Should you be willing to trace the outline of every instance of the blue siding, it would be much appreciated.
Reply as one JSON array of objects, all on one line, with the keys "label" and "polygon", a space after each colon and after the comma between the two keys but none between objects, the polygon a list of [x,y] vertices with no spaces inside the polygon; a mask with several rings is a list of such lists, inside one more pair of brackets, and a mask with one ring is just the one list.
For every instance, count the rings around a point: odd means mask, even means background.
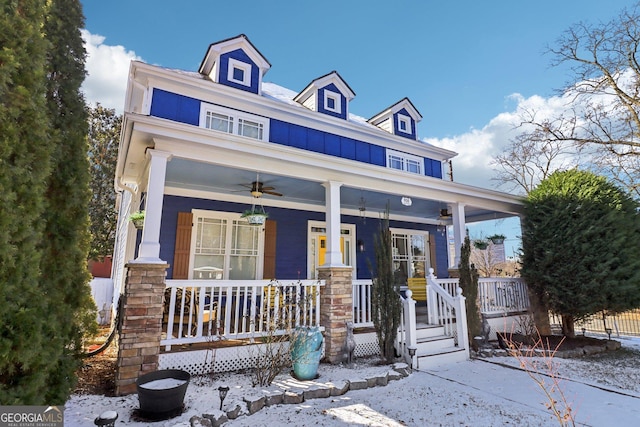
[{"label": "blue siding", "polygon": [[[259,84],[259,68],[242,49],[237,49],[220,56],[219,62],[218,79],[219,83],[242,90],[258,94]],[[246,86],[228,80],[227,78],[229,58],[235,59],[244,63],[251,64],[251,75],[250,86]]]},{"label": "blue siding", "polygon": [[[386,154],[384,147],[353,139],[274,119],[270,119],[269,141],[275,143],[320,153],[385,167],[386,163]],[[196,99],[154,88],[150,115],[197,126],[199,122],[201,101]],[[424,158],[425,174],[433,177],[442,178],[440,161]]]},{"label": "blue siding", "polygon": [[[318,90],[317,108],[318,112],[336,117],[343,119],[347,119],[347,110],[346,97],[340,92],[336,86],[333,83],[319,89]],[[341,108],[340,113],[333,112],[325,109],[324,106],[324,91],[327,90],[340,94],[340,98]]]},{"label": "blue siding", "polygon": [[[269,219],[277,221],[276,250],[276,275],[278,279],[291,279],[306,278],[307,266],[308,220],[325,221],[325,214],[321,212],[312,212],[268,207]],[[189,212],[193,209],[198,209],[240,213],[248,207],[244,204],[166,195],[164,200],[160,238],[160,258],[169,264],[167,278],[172,279],[172,267],[175,244],[178,212]],[[364,223],[358,217],[343,215],[342,222],[346,224],[356,224],[356,240],[362,240],[365,246],[365,252],[356,252],[356,262],[354,278],[364,279],[371,278],[370,265],[375,264],[374,245],[375,236],[379,231],[380,221],[371,219]],[[437,232],[435,225],[417,224],[401,221],[390,221],[390,226],[405,229],[426,230],[436,237],[437,270],[439,277],[447,277],[448,271],[447,245],[446,237]]]},{"label": "blue siding", "polygon": [[200,109],[201,101],[193,98],[165,91],[154,87],[150,115],[183,123],[199,126],[199,121]]},{"label": "blue siding", "polygon": [[[394,133],[395,135],[415,140],[417,139],[416,126],[415,120],[411,116],[406,109],[402,109],[393,115],[394,127]],[[410,134],[403,132],[399,130],[399,123],[398,114],[401,114],[410,118],[411,126],[411,132]]]}]

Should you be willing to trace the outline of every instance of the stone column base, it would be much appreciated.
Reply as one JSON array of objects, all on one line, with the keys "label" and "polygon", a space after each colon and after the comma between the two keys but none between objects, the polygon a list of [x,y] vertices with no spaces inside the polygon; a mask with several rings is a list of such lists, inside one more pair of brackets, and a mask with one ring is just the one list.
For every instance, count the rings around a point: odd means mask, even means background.
[{"label": "stone column base", "polygon": [[348,266],[318,268],[319,279],[325,280],[325,286],[320,289],[320,323],[325,329],[325,359],[331,363],[337,364],[346,360],[347,354],[345,345],[347,335],[346,322],[353,320],[353,307],[352,274],[353,268]]},{"label": "stone column base", "polygon": [[158,369],[162,325],[163,299],[166,286],[165,278],[168,264],[164,263],[160,264],[130,263],[126,265],[128,269],[122,304],[122,314],[116,369],[116,375],[115,382],[117,395],[136,393],[136,380],[139,376]]}]

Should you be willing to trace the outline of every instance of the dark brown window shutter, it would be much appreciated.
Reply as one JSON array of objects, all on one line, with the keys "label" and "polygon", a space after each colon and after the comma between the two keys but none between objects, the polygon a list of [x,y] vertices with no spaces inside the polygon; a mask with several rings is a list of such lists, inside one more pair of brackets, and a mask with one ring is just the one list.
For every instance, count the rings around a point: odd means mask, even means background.
[{"label": "dark brown window shutter", "polygon": [[429,242],[430,262],[431,268],[435,269],[434,270],[434,275],[438,276],[437,275],[437,271],[436,250],[436,241],[435,236],[434,236],[430,234],[429,237]]},{"label": "dark brown window shutter", "polygon": [[263,270],[263,279],[272,279],[276,278],[276,239],[277,225],[276,221],[267,219],[265,223],[264,249]]},{"label": "dark brown window shutter", "polygon": [[189,271],[190,252],[193,215],[191,212],[179,212],[178,216],[174,254],[173,267],[173,279],[187,279]]}]

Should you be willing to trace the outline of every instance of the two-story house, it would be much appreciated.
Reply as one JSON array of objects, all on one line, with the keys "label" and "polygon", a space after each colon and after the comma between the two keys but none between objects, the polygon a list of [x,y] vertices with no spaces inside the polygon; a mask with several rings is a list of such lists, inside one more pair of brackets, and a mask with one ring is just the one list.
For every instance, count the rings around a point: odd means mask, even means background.
[{"label": "two-story house", "polygon": [[[184,343],[206,334],[208,320],[236,338],[248,336],[240,325],[231,326],[234,316],[221,310],[242,285],[245,293],[234,304],[244,304],[247,311],[255,288],[274,278],[282,282],[323,280],[317,322],[324,328],[327,358],[338,358],[344,335],[344,320],[352,320],[356,309],[367,303],[367,298],[352,292],[354,283],[371,283],[374,239],[387,209],[393,241],[393,261],[400,280],[425,276],[431,267],[439,277],[447,277],[449,268],[458,264],[456,259],[449,259],[449,240],[453,242],[457,259],[468,222],[518,215],[521,201],[512,195],[452,182],[446,172],[455,153],[423,142],[418,136],[419,111],[408,98],[380,106],[380,113],[368,119],[354,115],[349,109],[356,92],[335,70],[313,79],[299,93],[263,80],[272,65],[244,34],[209,45],[198,71],[183,71],[132,61],[130,70],[115,183],[121,194],[119,229],[114,258],[115,295],[119,295],[131,283],[145,282],[144,277],[152,277],[161,291],[174,287],[173,297],[162,300],[158,309],[158,292],[146,299],[125,293],[129,306],[139,303],[138,317],[160,318],[170,304],[172,312],[189,309],[184,294],[205,282],[209,288],[203,301],[195,299],[200,319],[168,331],[165,317],[161,340],[175,338]],[[261,225],[250,224],[241,214],[252,207],[267,213],[269,218]],[[139,232],[127,219],[129,213],[145,209],[144,228]],[[214,310],[212,294],[220,296],[224,285],[227,298],[218,298]]]}]

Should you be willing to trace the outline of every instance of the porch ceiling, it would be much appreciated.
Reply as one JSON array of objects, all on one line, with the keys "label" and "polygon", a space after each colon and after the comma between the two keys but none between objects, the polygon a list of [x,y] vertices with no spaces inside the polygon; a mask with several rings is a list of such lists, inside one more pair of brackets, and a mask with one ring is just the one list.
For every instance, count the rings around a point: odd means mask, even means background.
[{"label": "porch ceiling", "polygon": [[[167,164],[166,183],[167,187],[216,194],[223,194],[238,200],[251,201],[250,190],[242,184],[249,185],[256,180],[256,171],[195,161],[182,158],[174,158]],[[349,182],[344,182],[341,191],[341,204],[343,211],[349,211],[358,216],[361,198],[365,200],[366,214],[370,217],[378,217],[389,204],[392,217],[411,219],[421,222],[439,222],[440,211],[447,207],[447,202],[417,197],[413,194],[398,194],[381,191],[373,191],[349,186]],[[282,193],[282,197],[263,194],[262,198],[265,205],[277,206],[277,204],[307,206],[311,209],[324,207],[325,201],[325,190],[320,182],[287,176],[284,170],[282,175],[260,172],[259,179],[265,186],[275,187],[275,192]],[[465,209],[466,222],[471,222],[490,219],[497,219],[512,216],[511,214],[466,204]],[[401,196],[411,197],[412,205],[407,207],[401,203]]]}]

